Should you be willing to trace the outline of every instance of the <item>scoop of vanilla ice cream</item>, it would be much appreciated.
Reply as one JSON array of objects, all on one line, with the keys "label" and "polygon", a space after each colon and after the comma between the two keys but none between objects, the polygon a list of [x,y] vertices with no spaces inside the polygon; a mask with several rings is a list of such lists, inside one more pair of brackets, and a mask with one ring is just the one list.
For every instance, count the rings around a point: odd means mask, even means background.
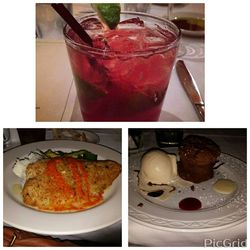
[{"label": "scoop of vanilla ice cream", "polygon": [[157,150],[152,150],[147,153],[142,157],[141,162],[141,168],[139,174],[139,186],[141,190],[146,191],[153,191],[163,189],[171,190],[170,186],[175,187],[182,187],[191,186],[193,183],[186,181],[182,179],[178,176],[177,167],[177,163],[176,156],[168,153],[162,150],[156,149]]},{"label": "scoop of vanilla ice cream", "polygon": [[168,154],[163,151],[159,150],[152,150],[144,155],[141,161],[141,168],[139,176],[140,179],[143,179],[155,184],[169,184],[173,178],[173,177],[177,175],[177,170],[176,157],[177,156]]}]

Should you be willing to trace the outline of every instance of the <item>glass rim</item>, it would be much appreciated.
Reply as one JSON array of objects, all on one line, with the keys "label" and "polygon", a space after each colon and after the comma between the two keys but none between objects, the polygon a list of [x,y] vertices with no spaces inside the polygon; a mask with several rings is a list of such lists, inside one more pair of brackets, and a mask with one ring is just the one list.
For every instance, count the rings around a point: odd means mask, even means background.
[{"label": "glass rim", "polygon": [[[78,49],[79,50],[83,50],[91,54],[99,55],[112,56],[112,55],[119,56],[130,56],[147,55],[151,54],[164,52],[176,47],[177,47],[178,44],[180,40],[181,35],[181,31],[174,23],[167,19],[152,15],[147,13],[130,11],[121,11],[121,14],[127,14],[148,17],[165,23],[172,28],[172,29],[178,31],[174,33],[176,35],[176,39],[172,42],[168,44],[163,46],[159,46],[158,48],[151,48],[143,50],[137,51],[127,52],[123,52],[112,50],[103,49],[97,48],[92,47],[86,44],[79,43],[70,38],[67,33],[68,31],[67,29],[70,25],[66,24],[63,29],[64,38],[67,45],[72,46]],[[85,12],[88,14],[83,16],[79,17],[76,18],[77,21],[83,20],[94,16],[97,17],[97,14],[94,12]],[[173,32],[175,31],[170,31]]]}]

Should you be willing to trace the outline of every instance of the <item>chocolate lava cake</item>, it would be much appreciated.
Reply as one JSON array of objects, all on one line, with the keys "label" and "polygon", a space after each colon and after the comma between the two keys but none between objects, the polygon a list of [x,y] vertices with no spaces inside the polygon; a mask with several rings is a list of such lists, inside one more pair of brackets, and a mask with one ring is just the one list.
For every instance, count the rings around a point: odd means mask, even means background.
[{"label": "chocolate lava cake", "polygon": [[184,138],[182,143],[179,148],[180,161],[178,164],[178,168],[179,176],[184,179],[195,183],[199,183],[207,180],[213,178],[213,168],[216,163],[221,151],[218,145],[210,139],[206,137],[202,136],[194,135],[189,135]]}]

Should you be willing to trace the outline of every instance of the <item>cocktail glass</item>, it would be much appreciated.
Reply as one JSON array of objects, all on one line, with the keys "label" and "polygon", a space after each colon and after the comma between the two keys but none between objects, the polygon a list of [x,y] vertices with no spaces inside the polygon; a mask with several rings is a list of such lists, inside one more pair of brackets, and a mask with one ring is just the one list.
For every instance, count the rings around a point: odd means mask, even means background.
[{"label": "cocktail glass", "polygon": [[144,13],[132,12],[121,12],[121,21],[116,30],[104,31],[95,14],[90,14],[83,17],[78,20],[93,40],[93,47],[82,43],[80,39],[71,29],[67,24],[64,29],[64,35],[73,73],[82,114],[84,121],[158,121],[164,98],[167,90],[172,69],[174,64],[180,38],[180,31],[174,24],[167,20],[149,15]]}]

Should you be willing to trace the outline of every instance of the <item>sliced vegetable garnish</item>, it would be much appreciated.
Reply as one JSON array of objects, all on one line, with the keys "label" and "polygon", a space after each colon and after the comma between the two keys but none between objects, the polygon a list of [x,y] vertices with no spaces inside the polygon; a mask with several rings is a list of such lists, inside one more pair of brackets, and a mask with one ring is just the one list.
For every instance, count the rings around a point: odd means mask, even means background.
[{"label": "sliced vegetable garnish", "polygon": [[67,153],[60,151],[54,151],[50,149],[44,152],[43,151],[44,155],[48,158],[63,157],[70,157],[78,159],[82,159],[92,161],[97,160],[97,155],[90,152],[86,150],[82,150],[74,151]]}]

